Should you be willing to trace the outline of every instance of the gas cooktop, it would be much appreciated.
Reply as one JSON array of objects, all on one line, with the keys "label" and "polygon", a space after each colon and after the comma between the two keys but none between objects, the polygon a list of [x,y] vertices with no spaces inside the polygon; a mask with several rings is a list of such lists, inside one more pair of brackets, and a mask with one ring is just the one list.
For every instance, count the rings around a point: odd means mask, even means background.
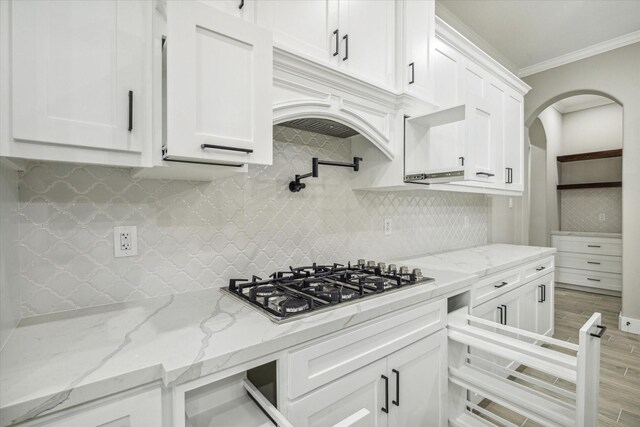
[{"label": "gas cooktop", "polygon": [[296,319],[358,301],[420,284],[432,282],[433,278],[423,277],[420,269],[410,269],[405,266],[398,267],[393,264],[388,265],[360,259],[354,263],[326,265],[316,265],[299,267],[273,273],[266,279],[255,276],[251,279],[231,279],[228,288],[221,289],[249,304],[275,322],[280,323]]}]

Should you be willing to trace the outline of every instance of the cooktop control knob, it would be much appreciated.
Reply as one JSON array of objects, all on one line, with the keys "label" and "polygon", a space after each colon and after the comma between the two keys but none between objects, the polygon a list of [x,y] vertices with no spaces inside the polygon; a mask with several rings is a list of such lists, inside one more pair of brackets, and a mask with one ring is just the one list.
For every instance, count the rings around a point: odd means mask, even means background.
[{"label": "cooktop control knob", "polygon": [[415,277],[418,278],[422,277],[422,274],[421,269],[417,268],[414,268],[412,272]]},{"label": "cooktop control knob", "polygon": [[409,272],[409,270],[407,266],[401,266],[399,271],[401,275],[402,274],[408,274]]},{"label": "cooktop control knob", "polygon": [[367,262],[367,267],[374,267],[376,266],[376,262],[374,261],[370,261],[372,260],[368,261]]},{"label": "cooktop control knob", "polygon": [[389,264],[388,269],[388,271],[392,273],[396,271],[397,270],[397,266],[394,264]]},{"label": "cooktop control knob", "polygon": [[378,268],[383,272],[384,272],[386,268],[386,264],[383,262],[379,262],[378,264]]}]

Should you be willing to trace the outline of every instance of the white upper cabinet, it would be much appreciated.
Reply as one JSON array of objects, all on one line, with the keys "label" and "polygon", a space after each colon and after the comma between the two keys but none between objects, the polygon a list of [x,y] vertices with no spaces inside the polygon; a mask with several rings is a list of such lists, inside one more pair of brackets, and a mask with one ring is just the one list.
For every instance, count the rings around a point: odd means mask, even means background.
[{"label": "white upper cabinet", "polygon": [[347,74],[384,88],[392,89],[394,85],[395,51],[395,3],[391,0],[274,0],[257,2],[257,20],[258,24],[273,31],[274,46],[278,47],[339,70]]},{"label": "white upper cabinet", "polygon": [[272,163],[272,40],[270,32],[231,16],[204,3],[198,2],[167,2],[166,90],[166,130],[164,152],[165,160],[235,165]]},{"label": "white upper cabinet", "polygon": [[11,65],[3,78],[4,93],[10,93],[10,119],[3,117],[3,123],[11,122],[11,135],[3,135],[2,155],[27,158],[134,166],[140,165],[142,151],[150,135],[150,27],[151,7],[146,1],[84,1],[22,1],[2,2],[2,13],[10,19],[10,29],[5,26],[6,19],[3,15],[2,46],[2,58]]},{"label": "white upper cabinet", "polygon": [[339,67],[343,68],[349,74],[385,88],[393,88],[394,82],[395,54],[395,3],[391,0],[340,0],[339,19],[340,39],[339,48]]},{"label": "white upper cabinet", "polygon": [[234,16],[249,22],[254,22],[255,16],[255,5],[257,0],[199,0],[208,5],[214,7]]},{"label": "white upper cabinet", "polygon": [[274,45],[289,51],[309,57],[319,62],[337,64],[338,53],[334,54],[339,49],[340,37],[340,32],[338,28],[338,13],[339,7],[338,0],[301,0],[295,1],[285,0],[257,1],[257,20],[258,24],[272,31]]},{"label": "white upper cabinet", "polygon": [[524,139],[524,115],[523,96],[511,90],[506,92],[504,102],[504,173],[505,178],[504,180],[506,187],[518,191],[524,191],[524,150],[525,146]]},{"label": "white upper cabinet", "polygon": [[404,91],[422,99],[430,99],[434,96],[431,89],[433,79],[431,62],[434,37],[434,30],[433,19],[435,2],[422,0],[407,0],[399,4],[404,6],[403,12],[404,34],[404,62],[400,64],[401,82]]}]

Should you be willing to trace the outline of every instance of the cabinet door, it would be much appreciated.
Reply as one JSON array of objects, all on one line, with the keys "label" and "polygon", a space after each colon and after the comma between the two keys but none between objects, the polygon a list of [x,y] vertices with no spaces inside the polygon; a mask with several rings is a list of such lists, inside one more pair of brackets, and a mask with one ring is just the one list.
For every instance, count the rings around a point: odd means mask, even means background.
[{"label": "cabinet door", "polygon": [[434,37],[433,25],[434,7],[434,1],[414,0],[405,0],[404,5],[405,58],[402,70],[403,74],[402,82],[405,91],[421,98],[430,98],[431,94],[431,86],[432,78],[431,63],[432,41]]},{"label": "cabinet door", "polygon": [[541,283],[536,286],[536,320],[537,324],[535,332],[542,335],[551,336],[553,335],[554,325],[554,315],[553,311],[554,303],[554,275],[552,274],[541,279]]},{"label": "cabinet door", "polygon": [[446,330],[441,331],[419,341],[389,356],[388,361],[390,384],[390,398],[389,425],[399,427],[426,426],[447,426],[447,345]]},{"label": "cabinet door", "polygon": [[337,64],[338,55],[333,55],[340,42],[340,30],[337,35],[333,32],[338,30],[338,0],[273,0],[271,1],[258,1],[256,5],[257,23],[266,28],[273,31],[273,42],[277,46],[293,52],[311,57],[320,62],[325,63]]},{"label": "cabinet door", "polygon": [[498,159],[498,150],[502,136],[502,116],[500,112],[500,103],[498,97],[483,97],[469,96],[468,105],[468,115],[465,119],[466,124],[464,166],[464,174],[465,180],[492,183],[496,182],[496,163]]},{"label": "cabinet door", "polygon": [[165,159],[172,160],[239,165],[247,163],[270,164],[272,160],[272,49],[271,33],[200,2],[167,2],[166,101],[166,126]]},{"label": "cabinet door", "polygon": [[[320,427],[331,426],[353,416],[363,409],[369,412],[366,417],[360,419],[352,426],[365,427],[383,427],[387,425],[387,416],[381,409],[385,404],[385,382],[382,377],[387,373],[387,360],[383,359],[366,366],[327,385],[289,404],[288,418],[295,427],[306,427],[315,426]],[[388,378],[389,384],[391,387],[391,378]],[[391,398],[389,394],[389,405],[391,405]]]},{"label": "cabinet door", "polygon": [[[519,298],[518,319],[519,328],[531,332],[537,332],[537,316],[538,306],[537,308],[539,294],[540,292],[538,282],[533,282],[524,285]],[[534,342],[535,340],[524,337],[521,337],[522,340],[527,341]]]},{"label": "cabinet door", "polygon": [[58,415],[47,417],[46,421],[35,421],[27,425],[31,427],[137,427],[162,426],[162,406],[160,389],[151,390],[129,397],[118,397],[114,400],[97,403],[83,409],[82,407],[75,410],[63,411]]},{"label": "cabinet door", "polygon": [[340,34],[340,45],[339,66],[344,67],[345,71],[354,76],[383,87],[392,88],[394,84],[395,50],[395,3],[391,0],[340,0],[339,20]]},{"label": "cabinet door", "polygon": [[208,5],[219,9],[229,14],[249,22],[253,22],[255,13],[255,0],[199,0]]},{"label": "cabinet door", "polygon": [[508,189],[517,190],[524,190],[524,185],[523,171],[524,163],[524,144],[523,103],[523,97],[514,92],[508,92],[505,97],[504,104],[504,155],[505,181]]},{"label": "cabinet door", "polygon": [[148,56],[146,40],[150,37],[147,3],[143,1],[95,1],[85,2],[25,0],[11,2],[11,47],[12,135],[14,139],[43,143],[58,146],[70,146],[127,152],[140,152],[142,140],[140,132],[143,84],[149,77],[145,75],[144,58]]},{"label": "cabinet door", "polygon": [[434,85],[434,94],[436,103],[443,109],[457,105],[464,102],[461,85],[462,77],[462,56],[459,52],[437,37],[434,43],[434,81],[438,83]]}]

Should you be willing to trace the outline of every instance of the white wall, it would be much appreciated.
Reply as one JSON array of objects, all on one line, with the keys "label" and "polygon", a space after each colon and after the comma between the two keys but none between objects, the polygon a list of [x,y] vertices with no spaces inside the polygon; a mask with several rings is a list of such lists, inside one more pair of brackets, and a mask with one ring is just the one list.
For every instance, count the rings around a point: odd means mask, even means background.
[{"label": "white wall", "polygon": [[546,219],[545,246],[550,246],[550,233],[551,231],[560,229],[559,209],[559,199],[557,190],[557,186],[559,182],[557,163],[556,159],[560,152],[562,141],[562,116],[554,107],[549,107],[540,114],[539,118],[545,130],[546,142],[546,176],[545,189],[546,199],[545,203]]},{"label": "white wall", "polygon": [[529,159],[530,169],[529,180],[529,240],[528,244],[535,246],[544,246],[548,245],[546,218],[546,196],[547,192],[546,179],[547,179],[546,172],[547,161],[546,154],[546,137],[542,123],[538,118],[529,129],[530,147],[530,154]]},{"label": "white wall", "polygon": [[623,188],[622,192],[623,274],[623,287],[622,310],[624,316],[640,319],[640,263],[635,261],[640,258],[640,222],[637,214],[640,210],[640,74],[640,42],[526,77],[523,80],[533,88],[525,97],[525,124],[528,128],[543,109],[558,100],[568,96],[586,93],[597,94],[605,94],[617,100],[623,107]]},{"label": "white wall", "polygon": [[7,167],[0,160],[0,350],[20,319],[20,302],[18,248],[18,174]]},{"label": "white wall", "polygon": [[562,135],[562,145],[559,155],[608,150],[622,148],[622,128],[623,124],[622,107],[616,103],[563,114]]}]

